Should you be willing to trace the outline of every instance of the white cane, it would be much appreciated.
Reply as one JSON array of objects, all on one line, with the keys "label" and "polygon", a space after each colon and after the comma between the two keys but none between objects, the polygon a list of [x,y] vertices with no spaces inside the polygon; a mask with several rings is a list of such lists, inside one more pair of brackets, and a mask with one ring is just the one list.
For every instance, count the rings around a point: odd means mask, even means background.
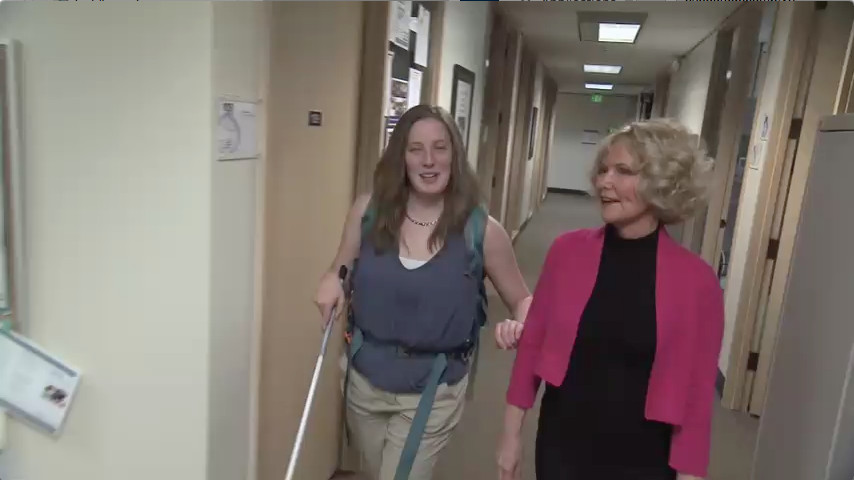
[{"label": "white cane", "polygon": [[[320,374],[323,361],[327,348],[335,317],[337,312],[334,306],[326,323],[320,352],[317,359],[307,398],[291,455],[286,475],[284,480],[292,480],[302,444],[307,423],[310,413]],[[339,270],[339,281],[343,284],[347,274],[347,266],[341,266]]]}]

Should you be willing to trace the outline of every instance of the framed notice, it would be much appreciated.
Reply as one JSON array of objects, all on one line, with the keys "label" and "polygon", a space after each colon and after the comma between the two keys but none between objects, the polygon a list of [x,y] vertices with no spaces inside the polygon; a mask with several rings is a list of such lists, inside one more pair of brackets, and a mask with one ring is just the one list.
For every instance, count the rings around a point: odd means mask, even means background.
[{"label": "framed notice", "polygon": [[475,87],[475,73],[459,65],[454,65],[453,74],[452,94],[451,105],[451,113],[461,133],[466,149],[468,149],[470,128],[472,116],[474,85]]},{"label": "framed notice", "polygon": [[51,435],[58,435],[63,425],[80,382],[80,372],[49,354],[45,350],[23,337],[13,332],[0,330],[0,406],[10,414]]}]

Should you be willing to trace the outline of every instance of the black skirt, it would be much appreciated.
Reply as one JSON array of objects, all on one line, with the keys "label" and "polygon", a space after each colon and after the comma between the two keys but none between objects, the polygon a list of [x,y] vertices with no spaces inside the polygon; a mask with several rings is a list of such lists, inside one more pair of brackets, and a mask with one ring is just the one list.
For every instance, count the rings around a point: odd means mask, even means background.
[{"label": "black skirt", "polygon": [[669,444],[672,432],[672,426],[655,422],[647,422],[643,425],[628,426],[622,437],[616,432],[607,433],[614,441],[610,442],[601,434],[602,430],[591,429],[590,422],[578,422],[573,425],[565,420],[559,404],[560,397],[549,386],[542,403],[536,440],[535,465],[537,480],[676,480],[677,472],[668,466]]}]

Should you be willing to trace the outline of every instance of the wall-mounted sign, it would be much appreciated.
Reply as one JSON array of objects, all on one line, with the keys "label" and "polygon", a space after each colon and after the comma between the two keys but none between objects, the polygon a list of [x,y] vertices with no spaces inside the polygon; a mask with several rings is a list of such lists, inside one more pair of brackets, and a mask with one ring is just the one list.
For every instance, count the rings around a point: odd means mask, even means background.
[{"label": "wall-mounted sign", "polygon": [[217,160],[233,160],[258,158],[259,154],[256,134],[257,130],[256,121],[256,106],[255,102],[237,101],[222,98],[218,101],[217,146]]},{"label": "wall-mounted sign", "polygon": [[309,126],[321,126],[322,124],[322,112],[320,111],[310,111],[309,114]]},{"label": "wall-mounted sign", "polygon": [[5,359],[0,369],[0,408],[25,421],[29,424],[52,435],[58,435],[69,411],[80,381],[80,372],[64,363],[27,339],[13,332],[0,331],[0,358]]},{"label": "wall-mounted sign", "polygon": [[591,95],[591,101],[594,103],[602,103],[603,99],[603,96],[600,94],[595,94]]}]

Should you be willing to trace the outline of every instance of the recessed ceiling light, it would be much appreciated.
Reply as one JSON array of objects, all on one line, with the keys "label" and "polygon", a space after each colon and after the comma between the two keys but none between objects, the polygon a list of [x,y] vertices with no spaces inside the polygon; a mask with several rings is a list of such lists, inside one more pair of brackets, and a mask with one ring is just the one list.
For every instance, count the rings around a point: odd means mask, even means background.
[{"label": "recessed ceiling light", "polygon": [[622,71],[622,66],[608,65],[599,65],[585,64],[583,67],[585,73],[591,73],[614,74],[618,74]]},{"label": "recessed ceiling light", "polygon": [[640,24],[610,23],[599,23],[598,41],[601,42],[626,43],[634,43],[641,26]]},{"label": "recessed ceiling light", "polygon": [[585,88],[597,90],[612,90],[614,86],[612,85],[614,84],[602,83],[585,83]]}]

